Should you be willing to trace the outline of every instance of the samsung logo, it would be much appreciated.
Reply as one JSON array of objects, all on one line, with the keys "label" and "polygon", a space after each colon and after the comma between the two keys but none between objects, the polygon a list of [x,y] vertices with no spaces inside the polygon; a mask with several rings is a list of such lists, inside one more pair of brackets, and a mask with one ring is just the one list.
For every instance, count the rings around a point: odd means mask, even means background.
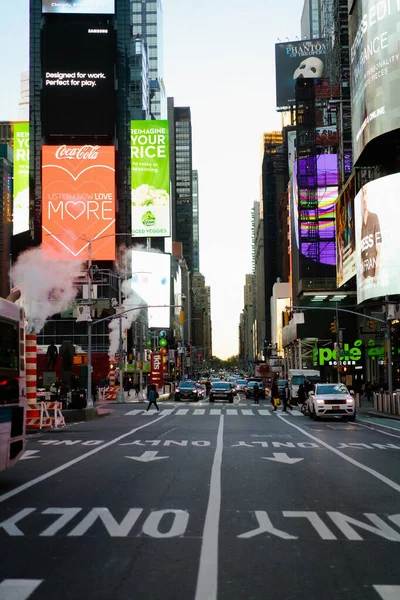
[{"label": "samsung logo", "polygon": [[102,34],[106,34],[108,33],[108,29],[88,29],[88,33],[93,33],[98,34],[96,33]]}]

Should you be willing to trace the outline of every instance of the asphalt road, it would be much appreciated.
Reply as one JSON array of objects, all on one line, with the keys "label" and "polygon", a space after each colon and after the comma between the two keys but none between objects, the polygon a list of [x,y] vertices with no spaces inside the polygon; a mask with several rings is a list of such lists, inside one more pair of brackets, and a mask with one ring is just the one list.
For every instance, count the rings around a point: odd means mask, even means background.
[{"label": "asphalt road", "polygon": [[292,414],[273,413],[267,401],[257,406],[243,399],[232,404],[202,402],[197,405],[173,402],[160,404],[161,413],[144,413],[144,405],[113,405],[113,416],[30,436],[26,456],[12,469],[0,475],[0,600],[92,600],[305,600],[400,600],[400,427],[398,422],[361,419],[352,424],[333,419],[314,423],[295,410]]}]

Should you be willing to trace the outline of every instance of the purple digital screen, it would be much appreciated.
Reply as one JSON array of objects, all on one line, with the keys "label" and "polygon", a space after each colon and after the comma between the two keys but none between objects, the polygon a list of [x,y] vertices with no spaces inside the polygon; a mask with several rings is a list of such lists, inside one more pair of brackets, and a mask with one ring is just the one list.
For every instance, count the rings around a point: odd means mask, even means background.
[{"label": "purple digital screen", "polygon": [[296,194],[294,198],[294,207],[296,231],[296,240],[298,245],[300,235],[300,247],[302,255],[314,261],[318,261],[323,264],[336,265],[335,220],[335,204],[338,193],[338,171],[336,154],[322,154],[320,155],[298,159],[294,165],[294,173]]}]

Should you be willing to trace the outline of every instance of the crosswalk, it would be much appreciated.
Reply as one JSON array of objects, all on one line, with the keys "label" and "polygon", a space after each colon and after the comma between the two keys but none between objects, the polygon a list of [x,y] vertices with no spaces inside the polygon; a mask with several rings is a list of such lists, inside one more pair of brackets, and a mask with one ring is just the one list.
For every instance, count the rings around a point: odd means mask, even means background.
[{"label": "crosswalk", "polygon": [[294,409],[292,412],[284,413],[280,411],[273,412],[272,410],[259,408],[253,408],[227,407],[223,406],[216,408],[195,408],[191,406],[188,408],[166,408],[160,407],[160,411],[153,409],[147,411],[144,409],[134,409],[123,414],[126,416],[149,416],[157,414],[161,416],[167,416],[171,415],[176,416],[219,416],[223,415],[230,416],[256,416],[267,417],[278,414],[288,418],[295,417],[303,417],[302,413],[298,410]]}]

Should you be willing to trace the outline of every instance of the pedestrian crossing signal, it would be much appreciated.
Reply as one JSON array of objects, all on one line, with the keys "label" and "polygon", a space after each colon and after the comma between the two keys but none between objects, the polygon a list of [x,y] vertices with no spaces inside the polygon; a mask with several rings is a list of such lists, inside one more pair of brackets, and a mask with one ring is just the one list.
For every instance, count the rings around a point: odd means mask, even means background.
[{"label": "pedestrian crossing signal", "polygon": [[330,329],[332,333],[337,333],[338,330],[336,321],[332,321],[330,325]]}]

